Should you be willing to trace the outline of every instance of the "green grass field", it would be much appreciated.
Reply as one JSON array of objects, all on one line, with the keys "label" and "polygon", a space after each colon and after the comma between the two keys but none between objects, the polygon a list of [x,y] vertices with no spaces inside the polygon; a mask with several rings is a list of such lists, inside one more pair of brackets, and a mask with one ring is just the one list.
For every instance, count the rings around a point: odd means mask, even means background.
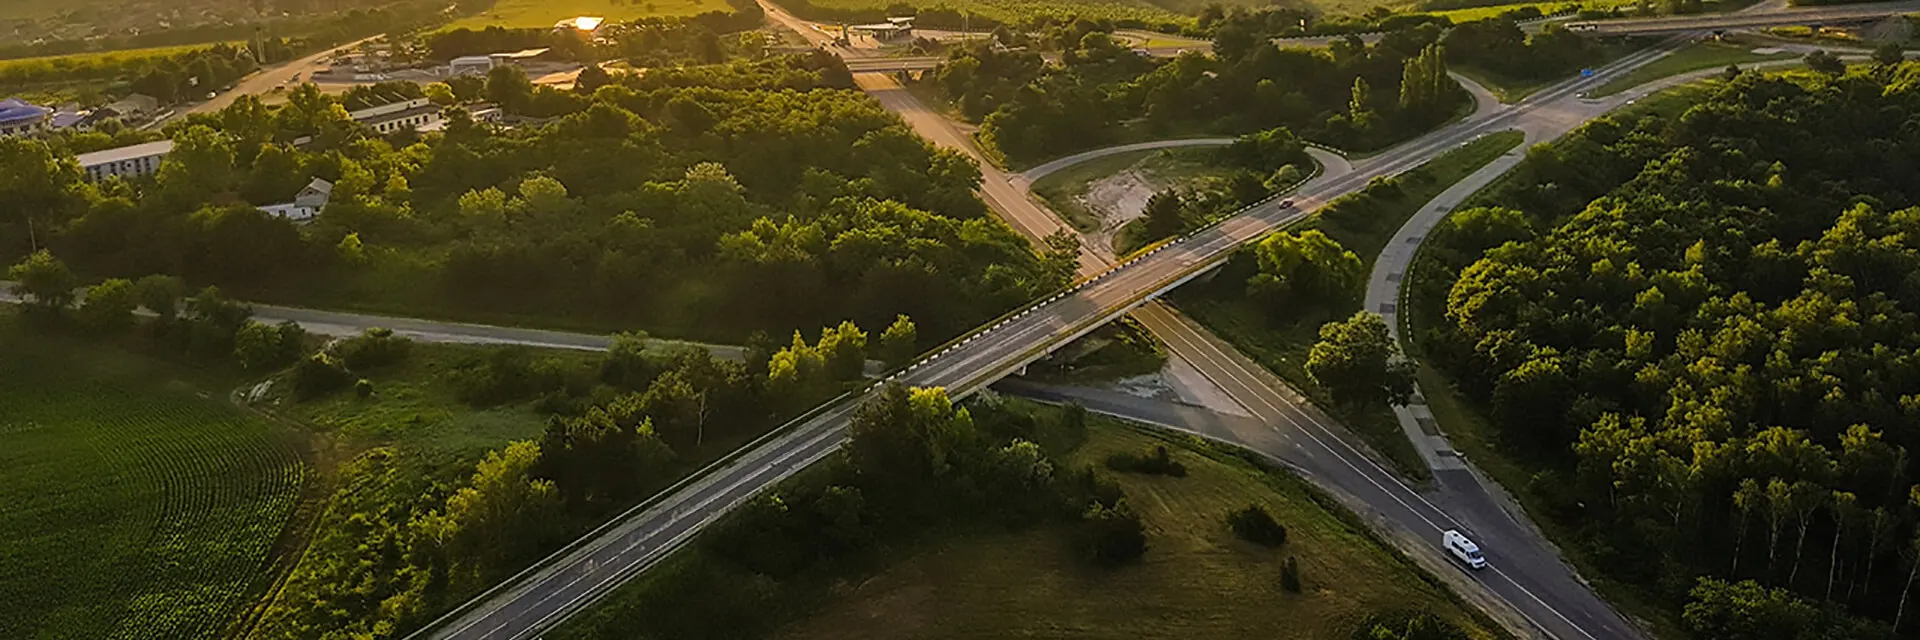
[{"label": "green grass field", "polygon": [[1791,59],[1798,56],[1792,53],[1762,54],[1752,52],[1755,46],[1714,42],[1698,42],[1686,46],[1668,55],[1633,70],[1602,85],[1591,92],[1594,97],[1609,96],[1660,79],[1706,69],[1724,68],[1729,65],[1744,65],[1760,62]]},{"label": "green grass field", "polygon": [[1455,23],[1460,23],[1496,17],[1507,12],[1532,7],[1544,14],[1551,14],[1571,8],[1578,10],[1582,8],[1603,10],[1617,6],[1634,6],[1633,0],[1590,0],[1583,2],[1563,1],[1525,2],[1431,12],[1430,14],[1448,18]]},{"label": "green grass field", "polygon": [[729,6],[722,0],[501,0],[481,15],[467,17],[448,25],[448,29],[461,28],[480,29],[491,26],[510,28],[538,28],[551,27],[558,21],[578,16],[599,16],[611,21],[628,21],[641,18],[687,16],[713,11],[730,11]]},{"label": "green grass field", "polygon": [[[363,376],[375,384],[375,398],[363,400],[347,389],[300,403],[285,404],[285,410],[333,435],[353,450],[382,445],[397,445],[412,451],[475,459],[514,440],[539,439],[547,420],[524,403],[491,408],[473,408],[459,399],[446,374],[466,359],[483,357],[492,347],[416,343],[407,359],[391,367],[375,370]],[[589,366],[603,355],[598,352],[532,350],[534,358],[556,358],[572,366]]]},{"label": "green grass field", "polygon": [[171,46],[70,54],[66,55],[46,56],[0,60],[0,73],[9,67],[48,64],[56,66],[79,66],[135,60],[158,57],[166,57],[210,47],[220,43],[211,42],[202,44]]},{"label": "green grass field", "polygon": [[[1500,72],[1469,65],[1454,65],[1451,69],[1483,86],[1501,102],[1508,104],[1515,103],[1547,87],[1569,79],[1573,74],[1542,79],[1516,78]],[[1587,69],[1598,68],[1639,49],[1639,43],[1630,42],[1623,44],[1604,44],[1600,46],[1598,55],[1584,64]]]},{"label": "green grass field", "polygon": [[298,434],[228,404],[224,388],[180,376],[180,370],[114,349],[89,347],[20,332],[0,317],[0,445],[0,617],[0,638],[197,638],[218,636],[272,578],[266,564],[310,478]]},{"label": "green grass field", "polygon": [[[1427,608],[1483,637],[1492,635],[1429,578],[1322,504],[1297,478],[1259,468],[1210,445],[1134,429],[1111,419],[1091,420],[1087,441],[1069,456],[1070,464],[1097,464],[1111,453],[1142,450],[1165,442],[1190,472],[1186,478],[1115,474],[1148,529],[1148,551],[1139,564],[1111,570],[1092,569],[1077,557],[1066,526],[942,538],[923,544],[871,577],[842,586],[820,613],[791,625],[774,637],[798,640],[875,638],[965,639],[978,638],[1270,638],[1346,640],[1356,619],[1369,613],[1406,608]],[[1290,530],[1287,546],[1273,551],[1238,540],[1223,522],[1225,514],[1250,504],[1261,504]],[[1298,558],[1305,588],[1297,595],[1279,587],[1279,565],[1289,554]]]}]

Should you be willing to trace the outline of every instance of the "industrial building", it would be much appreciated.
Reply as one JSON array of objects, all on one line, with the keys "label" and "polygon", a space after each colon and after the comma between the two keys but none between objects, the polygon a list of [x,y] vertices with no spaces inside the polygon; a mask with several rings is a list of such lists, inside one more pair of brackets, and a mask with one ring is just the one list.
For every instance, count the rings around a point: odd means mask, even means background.
[{"label": "industrial building", "polygon": [[165,157],[174,147],[173,140],[163,140],[80,154],[75,158],[89,180],[99,181],[114,176],[130,178],[156,174]]},{"label": "industrial building", "polygon": [[536,59],[548,53],[549,48],[537,48],[513,52],[504,52],[485,55],[462,56],[452,59],[449,65],[449,76],[470,75],[484,75],[494,67],[512,64],[521,64]]},{"label": "industrial building", "polygon": [[0,99],[0,136],[10,136],[36,133],[46,129],[53,109],[32,104],[16,98]]},{"label": "industrial building", "polygon": [[351,111],[348,113],[351,119],[383,135],[405,130],[419,130],[441,120],[440,107],[431,103],[428,98],[413,98]]}]

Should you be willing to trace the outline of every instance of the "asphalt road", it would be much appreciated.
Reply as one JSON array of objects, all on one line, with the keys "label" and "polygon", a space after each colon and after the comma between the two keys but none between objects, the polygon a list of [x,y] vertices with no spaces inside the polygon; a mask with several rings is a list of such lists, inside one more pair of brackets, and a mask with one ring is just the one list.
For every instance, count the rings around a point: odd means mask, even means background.
[{"label": "asphalt road", "polygon": [[[609,335],[443,321],[248,303],[254,312],[253,319],[268,324],[294,322],[310,333],[335,337],[350,337],[372,328],[387,328],[399,335],[423,342],[462,344],[516,345],[548,349],[604,351],[612,344]],[[684,348],[701,348],[722,359],[740,360],[745,350],[738,346],[658,339],[650,339],[650,348],[663,351]],[[0,280],[0,303],[19,303],[21,299],[10,292],[14,282]],[[869,363],[871,369],[879,363]]]},{"label": "asphalt road", "polygon": [[1920,11],[1920,2],[1906,1],[1799,8],[1791,8],[1771,3],[1728,14],[1681,16],[1577,22],[1567,23],[1568,29],[1596,35],[1655,35],[1721,29],[1727,30],[1796,25],[1813,25],[1870,20]]},{"label": "asphalt road", "polygon": [[[1237,247],[1363,186],[1373,178],[1399,174],[1485,134],[1511,128],[1522,119],[1563,113],[1577,92],[1608,74],[1658,57],[1644,52],[1622,60],[1598,76],[1553,87],[1520,104],[1446,128],[1402,146],[1351,173],[1312,184],[1295,195],[1289,208],[1271,201],[1108,272],[932,357],[898,379],[911,386],[944,387],[957,398],[1018,370],[1035,359],[1218,264]],[[839,446],[851,401],[755,446],[691,486],[668,492],[656,502],[569,547],[522,579],[512,580],[449,617],[430,638],[529,638],[598,598],[614,585],[658,561],[697,530],[727,510]],[[1639,633],[1582,585],[1550,549],[1534,550],[1532,537],[1493,500],[1465,490],[1472,477],[1438,477],[1438,484],[1463,487],[1451,510],[1408,489],[1387,470],[1344,441],[1298,399],[1277,397],[1276,385],[1228,377],[1214,382],[1245,387],[1236,397],[1273,400],[1253,409],[1267,428],[1248,437],[1318,443],[1325,466],[1314,479],[1343,489],[1417,537],[1433,538],[1441,526],[1460,525],[1480,536],[1494,552],[1494,566],[1478,575],[1480,583],[1549,636],[1561,638],[1626,638]],[[1234,355],[1224,352],[1212,360],[1231,361]],[[1509,540],[1506,530],[1522,531]]]},{"label": "asphalt road", "polygon": [[241,95],[265,95],[291,78],[294,73],[299,73],[304,81],[314,72],[328,68],[327,59],[335,50],[349,49],[374,38],[369,38],[324,49],[318,52],[271,68],[263,69],[243,78],[230,90],[219,92],[214,99],[198,103],[188,108],[178,110],[169,120],[183,118],[188,114],[216,112],[230,105]]}]

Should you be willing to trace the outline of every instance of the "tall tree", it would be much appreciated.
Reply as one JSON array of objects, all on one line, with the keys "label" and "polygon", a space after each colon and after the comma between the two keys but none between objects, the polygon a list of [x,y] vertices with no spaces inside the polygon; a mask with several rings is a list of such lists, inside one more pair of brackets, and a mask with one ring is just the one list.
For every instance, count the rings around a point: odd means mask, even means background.
[{"label": "tall tree", "polygon": [[1859,517],[1859,509],[1855,495],[1844,491],[1833,491],[1830,498],[1830,512],[1832,516],[1834,530],[1832,543],[1830,548],[1829,569],[1824,597],[1830,602],[1833,598],[1833,586],[1840,562],[1838,551],[1847,530]]},{"label": "tall tree", "polygon": [[1382,316],[1362,311],[1344,321],[1331,322],[1321,328],[1319,341],[1311,349],[1306,365],[1307,373],[1337,401],[1356,404],[1379,402],[1406,404],[1412,393],[1412,365],[1400,356],[1398,348],[1392,341]]},{"label": "tall tree", "polygon": [[65,309],[72,304],[79,281],[63,262],[42,248],[8,270],[8,277],[15,282],[11,290],[13,294],[29,298],[32,305],[38,308],[53,312]]},{"label": "tall tree", "polygon": [[902,314],[897,316],[894,322],[886,328],[879,339],[880,357],[891,366],[902,366],[910,362],[919,352],[917,344],[917,327],[907,315]]},{"label": "tall tree", "polygon": [[1183,215],[1184,204],[1177,190],[1167,189],[1153,194],[1146,203],[1144,213],[1147,235],[1154,239],[1166,238],[1179,234],[1186,224]]},{"label": "tall tree", "polygon": [[1728,575],[1737,578],[1739,562],[1744,539],[1748,528],[1748,519],[1754,510],[1764,507],[1766,496],[1761,486],[1754,478],[1743,478],[1733,497],[1733,504],[1738,515],[1735,522],[1736,536],[1732,564]]}]

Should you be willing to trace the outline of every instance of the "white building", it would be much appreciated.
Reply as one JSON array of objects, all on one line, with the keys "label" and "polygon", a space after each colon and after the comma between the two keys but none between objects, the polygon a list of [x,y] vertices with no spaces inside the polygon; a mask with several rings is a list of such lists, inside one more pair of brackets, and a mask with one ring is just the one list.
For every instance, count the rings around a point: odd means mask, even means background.
[{"label": "white building", "polygon": [[415,98],[353,111],[349,113],[351,119],[383,135],[405,130],[420,130],[441,120],[440,107],[431,103],[428,98]]},{"label": "white building", "polygon": [[330,199],[333,184],[323,179],[315,178],[297,194],[292,202],[260,206],[260,210],[274,216],[288,219],[297,222],[307,221],[318,215],[325,207]]},{"label": "white building", "polygon": [[465,56],[454,58],[450,63],[449,76],[469,75],[486,75],[493,66],[493,57],[484,55],[476,55],[474,56]]},{"label": "white building", "polygon": [[81,154],[76,157],[77,162],[86,173],[89,180],[97,181],[112,176],[128,178],[151,175],[157,172],[164,158],[174,147],[173,140],[162,140]]},{"label": "white building", "polygon": [[548,52],[550,48],[538,48],[511,52],[503,52],[486,55],[464,56],[455,58],[449,63],[448,76],[471,75],[484,75],[494,67],[515,64],[524,64],[539,58]]}]

